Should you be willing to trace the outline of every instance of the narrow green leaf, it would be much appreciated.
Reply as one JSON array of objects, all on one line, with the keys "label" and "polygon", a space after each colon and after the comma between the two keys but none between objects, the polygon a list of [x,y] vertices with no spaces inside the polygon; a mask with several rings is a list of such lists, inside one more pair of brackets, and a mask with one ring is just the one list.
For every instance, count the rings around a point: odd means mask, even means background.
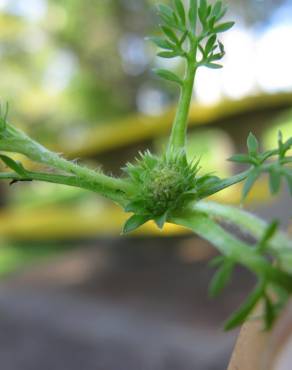
[{"label": "narrow green leaf", "polygon": [[218,19],[218,15],[219,16],[222,9],[222,1],[217,1],[214,6],[211,13],[211,16],[215,16],[216,19]]},{"label": "narrow green leaf", "polygon": [[196,28],[197,18],[198,4],[197,0],[190,0],[189,17],[190,24],[193,27],[194,33]]},{"label": "narrow green leaf", "polygon": [[257,247],[257,251],[260,252],[264,251],[268,246],[268,241],[270,241],[276,232],[278,228],[279,224],[278,221],[274,220],[276,221],[271,222],[266,229]]},{"label": "narrow green leaf", "polygon": [[210,6],[207,6],[207,16],[209,17],[211,14],[212,9],[212,5],[208,5]]},{"label": "narrow green leaf", "polygon": [[179,41],[176,35],[172,29],[166,26],[161,26],[161,28],[164,33],[169,39],[171,41],[176,45],[179,45]]},{"label": "narrow green leaf", "polygon": [[215,17],[211,17],[208,22],[208,25],[210,29],[213,29],[216,19]]},{"label": "narrow green leaf", "polygon": [[186,17],[185,13],[184,6],[181,0],[175,0],[175,6],[180,19],[182,24],[185,25],[186,23]]},{"label": "narrow green leaf", "polygon": [[179,27],[176,22],[175,15],[175,14],[172,8],[164,4],[159,4],[158,7],[158,14],[164,23],[170,27],[175,28],[179,28]]},{"label": "narrow green leaf", "polygon": [[220,24],[213,28],[213,32],[220,33],[225,32],[232,28],[234,26],[235,22],[228,22]]},{"label": "narrow green leaf", "polygon": [[264,281],[263,283],[262,281],[258,283],[256,287],[251,293],[246,300],[242,305],[230,318],[225,324],[224,329],[227,331],[233,329],[242,324],[243,324],[261,298],[264,292],[265,286]]},{"label": "narrow green leaf", "polygon": [[154,69],[153,71],[160,77],[169,81],[177,83],[180,85],[184,84],[183,83],[181,79],[175,74],[174,73],[164,69]]},{"label": "narrow green leaf", "polygon": [[257,168],[253,168],[255,169],[251,170],[245,182],[243,189],[243,194],[242,196],[243,200],[246,198],[252,187],[259,176],[260,174],[259,170]]},{"label": "narrow green leaf", "polygon": [[123,233],[125,234],[133,231],[148,221],[149,221],[150,217],[146,215],[133,215],[127,220],[123,228]]},{"label": "narrow green leaf", "polygon": [[198,44],[198,48],[202,54],[204,58],[205,60],[207,56],[207,54],[206,56],[205,49],[201,46],[203,45]]},{"label": "narrow green leaf", "polygon": [[278,137],[279,154],[280,158],[285,158],[285,156],[287,152],[292,146],[292,138],[288,139],[285,143],[283,143],[282,134],[280,130],[279,132]]},{"label": "narrow green leaf", "polygon": [[269,172],[269,189],[270,187],[271,194],[275,194],[279,192],[281,183],[281,176],[279,172],[275,169],[273,167]]},{"label": "narrow green leaf", "polygon": [[220,13],[219,13],[217,17],[217,21],[221,20],[225,15],[227,12],[227,7],[225,7],[227,6],[223,7]]},{"label": "narrow green leaf", "polygon": [[213,63],[205,63],[204,66],[206,66],[208,68],[215,69],[219,69],[223,68],[223,66],[219,64]]},{"label": "narrow green leaf", "polygon": [[203,27],[203,29],[205,29],[207,25],[208,19],[208,15],[209,15],[211,11],[211,7],[209,6],[208,8],[207,1],[205,0],[200,0],[200,3],[198,11],[198,15],[201,23]]},{"label": "narrow green leaf", "polygon": [[167,220],[168,215],[166,211],[164,214],[160,216],[155,218],[154,220],[158,228],[163,229],[163,227],[165,223]]},{"label": "narrow green leaf", "polygon": [[225,49],[223,43],[222,44],[219,40],[218,43],[218,44],[220,52],[222,55],[225,55]]},{"label": "narrow green leaf", "polygon": [[220,60],[222,59],[224,55],[220,53],[216,53],[218,54],[211,55],[209,58],[210,63],[211,62]]},{"label": "narrow green leaf", "polygon": [[163,14],[159,14],[159,15],[161,19],[164,23],[166,25],[169,27],[176,29],[180,29],[180,28],[177,24],[174,18],[175,17],[170,18]]},{"label": "narrow green leaf", "polygon": [[206,26],[206,18],[201,8],[199,8],[198,11],[198,16],[201,23],[203,27],[204,30]]},{"label": "narrow green leaf", "polygon": [[199,10],[201,13],[202,17],[206,17],[208,10],[207,1],[205,0],[200,0]]},{"label": "narrow green leaf", "polygon": [[267,228],[262,239],[263,242],[265,243],[273,237],[276,232],[278,228],[279,224],[277,220],[276,220],[272,222]]},{"label": "narrow green leaf", "polygon": [[27,175],[27,172],[24,168],[22,164],[20,162],[16,161],[9,157],[5,155],[0,155],[0,159],[10,168],[18,174],[24,177],[28,176]]},{"label": "narrow green leaf", "polygon": [[180,56],[176,53],[178,52],[170,52],[164,51],[166,52],[160,52],[156,55],[162,58],[168,58],[166,59],[174,58]]},{"label": "narrow green leaf", "polygon": [[265,324],[265,330],[269,330],[271,329],[276,318],[276,313],[273,304],[268,296],[265,296],[265,303],[264,310],[265,310],[264,314]]},{"label": "narrow green leaf", "polygon": [[253,155],[256,155],[258,151],[259,145],[258,141],[254,134],[251,132],[250,131],[247,141],[248,152]]},{"label": "narrow green leaf", "polygon": [[216,41],[217,37],[217,35],[215,34],[211,36],[208,40],[205,47],[205,53],[208,55],[210,52]]},{"label": "narrow green leaf", "polygon": [[181,38],[179,40],[179,45],[182,46],[188,35],[188,31],[185,31]]},{"label": "narrow green leaf", "polygon": [[168,41],[161,37],[150,37],[146,39],[152,42],[159,47],[163,49],[170,50],[174,50],[176,46]]},{"label": "narrow green leaf", "polygon": [[220,294],[220,293],[226,286],[229,282],[230,281],[234,266],[234,262],[227,260],[225,260],[225,261],[215,274],[210,284],[209,289],[209,296],[214,297]]},{"label": "narrow green leaf", "polygon": [[160,13],[165,16],[169,18],[172,18],[173,14],[173,10],[170,6],[163,4],[158,4],[157,8],[158,8],[159,13]]}]

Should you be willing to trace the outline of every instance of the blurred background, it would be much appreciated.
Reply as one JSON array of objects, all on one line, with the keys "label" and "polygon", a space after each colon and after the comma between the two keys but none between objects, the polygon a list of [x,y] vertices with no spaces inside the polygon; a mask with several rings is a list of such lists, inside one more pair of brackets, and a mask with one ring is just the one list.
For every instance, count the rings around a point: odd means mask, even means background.
[{"label": "blurred background", "polygon": [[[226,369],[237,333],[223,333],[222,322],[241,301],[253,283],[253,278],[239,268],[232,284],[218,300],[210,301],[206,290],[214,270],[207,268],[207,260],[216,253],[208,244],[169,224],[162,233],[149,223],[137,233],[128,237],[120,237],[121,226],[126,216],[116,207],[95,195],[82,190],[39,183],[9,185],[0,183],[0,358],[5,370],[71,369],[102,370],[206,370]],[[145,36],[158,33],[154,0],[0,0],[0,100],[10,104],[9,120],[49,148],[94,168],[102,166],[107,173],[119,174],[121,166],[134,158],[138,151],[149,148],[158,153],[164,147],[174,113],[178,95],[176,87],[155,77],[150,70],[154,67],[168,67],[179,74],[183,67],[180,60],[167,60],[155,57],[156,49],[145,40]],[[221,37],[226,49],[223,70],[201,69],[198,74],[190,116],[189,156],[202,156],[203,168],[220,176],[229,176],[238,169],[225,160],[234,153],[245,150],[246,137],[251,129],[261,140],[264,149],[276,145],[277,131],[281,129],[285,137],[292,136],[292,4],[290,0],[229,0],[229,19],[236,20],[236,26]],[[289,227],[292,202],[284,186],[278,199],[269,199],[266,179],[262,179],[248,199],[247,207],[267,219],[280,218],[284,228]],[[236,187],[217,195],[216,200],[236,204],[240,203],[240,188]],[[21,158],[28,168],[34,165]]]}]

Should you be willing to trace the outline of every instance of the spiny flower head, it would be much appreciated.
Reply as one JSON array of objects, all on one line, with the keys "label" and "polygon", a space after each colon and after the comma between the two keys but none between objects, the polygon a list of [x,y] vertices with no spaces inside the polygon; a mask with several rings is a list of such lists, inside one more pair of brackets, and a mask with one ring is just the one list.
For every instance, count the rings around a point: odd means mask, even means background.
[{"label": "spiny flower head", "polygon": [[126,172],[134,186],[135,192],[132,198],[126,207],[126,211],[135,213],[127,222],[124,229],[126,232],[131,231],[152,218],[161,229],[170,213],[182,207],[188,200],[196,198],[196,190],[197,174],[199,170],[199,161],[189,163],[187,159],[184,151],[178,151],[163,155],[162,157],[156,156],[148,152],[141,153],[135,164],[128,164],[124,170]]}]

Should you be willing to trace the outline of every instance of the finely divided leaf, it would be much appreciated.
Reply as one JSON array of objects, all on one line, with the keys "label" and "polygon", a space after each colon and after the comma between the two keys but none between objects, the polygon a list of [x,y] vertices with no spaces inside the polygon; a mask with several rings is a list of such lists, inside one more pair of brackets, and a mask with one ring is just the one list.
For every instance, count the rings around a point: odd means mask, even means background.
[{"label": "finely divided leaf", "polygon": [[206,66],[208,68],[215,69],[219,69],[223,68],[223,66],[219,64],[213,63],[205,63],[204,66]]},{"label": "finely divided leaf", "polygon": [[220,15],[222,8],[222,1],[217,1],[214,6],[211,13],[211,16],[214,16],[217,20],[219,15]]},{"label": "finely divided leaf", "polygon": [[218,15],[217,17],[217,21],[221,20],[225,15],[227,11],[227,7],[225,6],[226,7],[222,7],[221,11]]},{"label": "finely divided leaf", "polygon": [[197,20],[197,11],[198,7],[197,0],[190,0],[189,16],[189,20],[192,27],[195,32]]},{"label": "finely divided leaf", "polygon": [[173,50],[175,49],[175,45],[161,37],[150,37],[146,39],[150,41],[151,41],[159,47],[163,49],[169,50]]},{"label": "finely divided leaf", "polygon": [[200,11],[202,16],[205,17],[207,14],[208,10],[207,1],[205,0],[200,0],[199,11]]},{"label": "finely divided leaf", "polygon": [[177,52],[167,51],[163,52],[160,52],[156,55],[162,58],[168,58],[166,59],[174,58],[178,56]]},{"label": "finely divided leaf", "polygon": [[223,44],[219,41],[218,40],[218,44],[220,52],[222,55],[222,56],[225,55],[225,49]]},{"label": "finely divided leaf", "polygon": [[208,55],[212,49],[216,41],[217,35],[216,36],[215,34],[211,36],[208,40],[205,47],[205,53]]},{"label": "finely divided leaf", "polygon": [[236,22],[228,22],[220,24],[213,28],[213,32],[220,33],[225,32],[232,28],[235,23]]},{"label": "finely divided leaf", "polygon": [[175,6],[180,19],[182,24],[185,25],[186,23],[186,18],[185,14],[184,5],[183,6],[182,0],[175,0]]},{"label": "finely divided leaf", "polygon": [[214,54],[209,57],[209,61],[211,62],[221,60],[224,55],[220,53],[216,53],[218,54]]},{"label": "finely divided leaf", "polygon": [[179,44],[180,46],[183,45],[183,44],[187,37],[188,36],[188,32],[186,31],[185,31],[181,38],[179,40]]},{"label": "finely divided leaf", "polygon": [[175,74],[167,70],[163,69],[154,69],[153,71],[160,77],[167,80],[177,83],[180,85],[182,85],[182,80]]},{"label": "finely divided leaf", "polygon": [[175,43],[173,44],[179,45],[179,41],[176,35],[170,27],[165,26],[161,26],[161,28],[164,33],[169,39],[171,41]]},{"label": "finely divided leaf", "polygon": [[208,25],[210,29],[213,29],[216,19],[215,17],[211,17],[209,21],[208,20]]},{"label": "finely divided leaf", "polygon": [[158,6],[157,6],[160,13],[165,16],[169,18],[172,18],[173,16],[173,9],[170,7],[164,4],[158,4]]},{"label": "finely divided leaf", "polygon": [[173,9],[168,6],[164,4],[160,4],[161,5],[158,5],[158,13],[163,22],[167,25],[171,27],[177,27],[177,25],[175,19],[175,15]]}]

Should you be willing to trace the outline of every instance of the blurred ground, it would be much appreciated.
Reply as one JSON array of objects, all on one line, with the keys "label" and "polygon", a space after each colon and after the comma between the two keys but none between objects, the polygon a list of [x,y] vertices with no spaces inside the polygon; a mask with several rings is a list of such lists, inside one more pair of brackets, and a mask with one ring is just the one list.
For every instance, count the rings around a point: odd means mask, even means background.
[{"label": "blurred ground", "polygon": [[2,368],[6,370],[57,370],[61,369],[112,370],[220,370],[226,368],[236,336],[236,332],[224,333],[222,329],[223,321],[249,290],[252,280],[245,272],[238,270],[232,284],[222,296],[214,301],[207,298],[207,285],[213,272],[205,263],[192,261],[182,252],[189,244],[209,250],[208,246],[196,239],[125,239],[118,241],[101,241],[94,247],[88,247],[68,253],[63,257],[21,273],[0,283],[0,355]]}]

